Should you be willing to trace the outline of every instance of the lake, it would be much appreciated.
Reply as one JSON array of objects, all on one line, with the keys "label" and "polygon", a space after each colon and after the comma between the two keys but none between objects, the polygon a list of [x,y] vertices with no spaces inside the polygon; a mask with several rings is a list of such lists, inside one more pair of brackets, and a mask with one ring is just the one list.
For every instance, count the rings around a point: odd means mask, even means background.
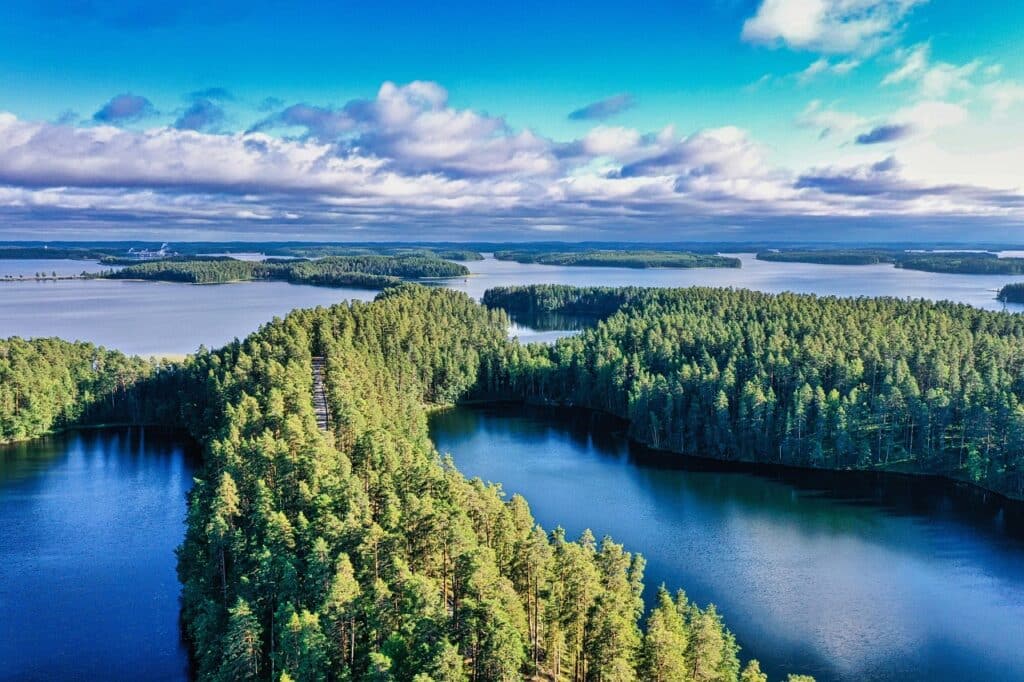
[{"label": "lake", "polygon": [[[189,284],[106,280],[0,282],[0,336],[56,336],[71,340],[86,340],[137,355],[181,355],[195,351],[200,344],[216,348],[236,338],[243,338],[272,317],[285,315],[294,308],[334,304],[348,299],[371,300],[377,292],[357,289],[333,289],[277,282],[256,282],[198,286]],[[740,254],[742,269],[638,269],[549,266],[488,259],[466,263],[474,275],[450,280],[443,284],[479,299],[486,289],[498,286],[550,283],[578,285],[677,287],[694,285],[744,287],[770,292],[791,291],[841,296],[878,295],[954,300],[983,308],[1024,311],[1024,304],[1003,305],[994,298],[996,290],[1010,281],[1024,281],[1024,276],[951,275],[896,269],[890,265],[860,266],[836,266],[758,261],[750,254]],[[0,275],[56,271],[61,274],[73,274],[100,266],[80,261],[0,261]],[[550,341],[565,334],[520,323],[511,330],[524,341]]]},{"label": "lake", "polygon": [[657,453],[629,444],[608,418],[590,413],[514,406],[461,407],[433,415],[430,432],[439,450],[450,453],[464,475],[502,482],[506,492],[523,494],[547,531],[561,524],[574,539],[587,527],[599,538],[606,534],[647,557],[646,596],[649,600],[658,584],[684,588],[700,604],[715,603],[743,647],[742,658],[757,657],[773,681],[793,672],[813,674],[821,680],[1024,680],[1024,557],[1019,508],[1004,509],[996,497],[925,479],[785,470],[759,475],[724,464]]},{"label": "lake", "polygon": [[[433,436],[467,474],[504,482],[506,490],[525,494],[541,524],[565,526],[575,537],[585,526],[612,536],[649,558],[647,585],[684,586],[696,601],[717,603],[749,656],[757,656],[776,679],[785,671],[809,672],[826,679],[1024,679],[1024,549],[1004,510],[924,481],[796,473],[759,475],[695,461],[653,456],[590,418],[515,408],[451,410],[433,418]],[[178,593],[173,549],[183,540],[185,499],[195,464],[185,440],[149,432],[117,430],[74,432],[1,449],[0,461],[0,679],[186,679],[187,657],[178,629]],[[0,336],[79,338],[140,355],[182,354],[228,342],[295,308],[374,298],[376,292],[264,282],[204,286],[113,280],[0,282]],[[488,287],[536,283],[665,286],[710,285],[837,295],[884,295],[948,299],[996,310],[995,289],[1024,277],[949,275],[899,270],[886,265],[854,267],[760,262],[745,253],[742,269],[647,270],[526,265],[489,259],[468,264],[475,274],[446,283],[478,299]],[[100,266],[79,261],[0,261],[0,274],[75,273]],[[551,341],[576,321],[527,320],[510,329],[523,340]]]},{"label": "lake", "polygon": [[73,432],[0,448],[0,680],[188,680],[188,655],[179,630],[179,592],[174,549],[184,540],[186,493],[191,487],[196,458],[185,439],[140,428]]}]

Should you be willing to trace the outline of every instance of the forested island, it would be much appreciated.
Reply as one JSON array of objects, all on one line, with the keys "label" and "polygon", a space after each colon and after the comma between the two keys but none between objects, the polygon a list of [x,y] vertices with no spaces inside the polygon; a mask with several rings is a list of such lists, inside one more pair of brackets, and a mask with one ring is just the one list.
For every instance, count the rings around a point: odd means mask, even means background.
[{"label": "forested island", "polygon": [[997,294],[997,299],[1005,303],[1024,303],[1024,283],[1012,283],[1003,286]]},{"label": "forested island", "polygon": [[808,263],[830,265],[870,265],[882,263],[894,263],[898,257],[899,252],[868,249],[821,249],[819,250],[783,250],[761,251],[756,254],[756,259],[764,261],[795,263]]},{"label": "forested island", "polygon": [[[661,587],[649,612],[641,599],[644,560],[607,538],[599,541],[588,531],[575,541],[536,525],[523,498],[505,499],[499,486],[465,479],[448,460],[440,460],[426,433],[426,410],[480,392],[482,376],[496,381],[496,362],[510,361],[518,346],[506,339],[507,317],[455,292],[408,285],[381,294],[376,301],[297,311],[216,352],[203,351],[179,364],[154,366],[78,343],[8,341],[0,370],[3,418],[16,417],[10,437],[26,437],[69,424],[116,420],[184,427],[205,446],[202,470],[190,497],[187,535],[178,557],[183,584],[183,619],[201,679],[515,680],[535,674],[562,680],[619,679],[766,680],[755,660],[741,666],[737,644],[713,606],[701,607]],[[331,430],[319,430],[312,401],[314,354],[324,358]]]},{"label": "forested island", "polygon": [[631,437],[655,448],[717,458],[834,469],[884,469],[939,475],[970,482],[1020,499],[1024,495],[1024,360],[1019,351],[1024,332],[1024,316],[978,310],[962,304],[877,298],[848,299],[721,289],[577,289],[541,285],[489,291],[487,304],[520,308],[530,302],[555,312],[585,307],[596,312],[624,303],[619,310],[591,330],[548,346],[517,347],[485,381],[494,394],[602,410],[628,420]]},{"label": "forested island", "polygon": [[554,252],[543,250],[503,250],[494,252],[495,259],[549,265],[572,266],[647,268],[687,268],[718,267],[741,268],[741,262],[738,258],[709,254],[673,251],[647,251],[627,250]]},{"label": "forested island", "polygon": [[[201,679],[510,680],[545,674],[561,680],[619,679],[764,680],[754,661],[742,666],[737,645],[714,607],[699,608],[682,594],[660,590],[648,612],[641,599],[643,560],[609,539],[599,541],[589,532],[574,540],[536,526],[523,498],[505,499],[499,487],[467,480],[437,454],[426,433],[426,410],[467,400],[514,400],[589,408],[627,419],[631,438],[659,449],[714,458],[818,468],[887,470],[945,476],[1019,498],[1024,496],[1024,384],[1020,348],[1024,317],[953,304],[878,298],[844,299],[723,289],[576,288],[544,285],[488,291],[486,305],[544,312],[583,312],[605,318],[595,327],[551,345],[522,345],[506,338],[507,315],[452,291],[405,284],[383,292],[375,300],[295,312],[218,351],[202,351],[180,363],[150,363],[85,344],[11,339],[0,345],[0,438],[13,441],[71,425],[102,423],[158,424],[186,429],[205,447],[202,468],[190,498],[187,536],[179,554],[185,625]],[[328,430],[317,428],[313,358],[323,357]]]},{"label": "forested island", "polygon": [[992,253],[940,253],[910,254],[897,260],[896,267],[933,272],[957,274],[1024,274],[1024,258],[1001,258]]},{"label": "forested island", "polygon": [[870,265],[890,262],[899,268],[949,274],[1024,274],[1024,258],[1007,257],[1001,258],[995,253],[984,251],[936,251],[872,249],[783,249],[758,252],[756,258],[763,261],[809,263],[829,265]]},{"label": "forested island", "polygon": [[420,256],[459,261],[474,261],[484,259],[479,252],[466,247],[410,243],[405,244],[357,243],[345,244],[307,242],[187,242],[174,245],[133,242],[14,242],[0,243],[0,260],[13,259],[49,259],[96,260],[106,264],[129,265],[142,262],[176,257],[180,259],[201,258],[220,253],[227,256],[233,253],[259,253],[269,257],[298,258],[319,258],[328,256]]},{"label": "forested island", "polygon": [[263,261],[246,261],[225,257],[195,258],[178,258],[141,263],[97,274],[92,277],[111,279],[137,279],[208,284],[260,280],[281,280],[298,284],[379,289],[397,285],[406,280],[468,276],[469,270],[463,265],[431,256],[331,256],[313,260],[298,259],[294,260],[270,259]]}]

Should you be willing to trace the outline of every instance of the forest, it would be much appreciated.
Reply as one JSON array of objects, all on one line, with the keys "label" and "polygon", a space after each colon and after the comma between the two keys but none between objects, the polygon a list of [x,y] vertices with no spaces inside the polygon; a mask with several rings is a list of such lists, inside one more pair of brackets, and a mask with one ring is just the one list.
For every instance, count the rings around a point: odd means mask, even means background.
[{"label": "forest", "polygon": [[0,443],[24,440],[80,423],[134,423],[142,419],[139,387],[146,381],[171,369],[164,363],[146,361],[86,343],[44,338],[29,340],[11,338],[0,340]]},{"label": "forest", "polygon": [[537,286],[503,287],[486,290],[480,302],[485,306],[491,308],[499,308],[511,314],[535,315],[552,313],[590,317],[606,317],[618,311],[625,303],[633,301],[645,295],[648,289],[640,287],[590,287],[582,288],[569,285],[541,285]]},{"label": "forest", "polygon": [[857,248],[850,249],[823,248],[819,249],[782,249],[758,252],[756,258],[763,261],[812,263],[830,265],[869,265],[881,263],[891,263],[900,268],[930,272],[953,274],[1024,274],[1024,258],[1007,257],[1001,258],[996,253],[985,251],[935,251]]},{"label": "forest", "polygon": [[442,245],[419,243],[398,244],[390,243],[250,242],[187,242],[174,244],[172,248],[165,244],[133,241],[127,242],[0,242],[0,259],[52,259],[95,260],[112,265],[133,265],[141,262],[138,251],[155,252],[167,246],[167,259],[191,260],[214,258],[210,254],[221,253],[224,257],[233,253],[260,253],[269,257],[304,258],[319,258],[327,256],[417,256],[459,261],[483,260],[482,254],[461,244]]},{"label": "forest", "polygon": [[993,253],[957,252],[952,253],[912,253],[898,259],[895,267],[931,272],[959,274],[998,274],[1009,275],[1024,274],[1024,258],[1007,257],[1002,259]]},{"label": "forest", "polygon": [[[218,351],[202,351],[169,368],[143,368],[123,380],[131,397],[118,404],[138,421],[186,427],[204,446],[204,461],[189,500],[186,537],[179,551],[179,574],[183,584],[183,618],[201,680],[517,680],[537,674],[557,680],[700,680],[757,682],[767,679],[754,660],[741,665],[738,646],[714,606],[700,607],[681,592],[658,588],[649,610],[642,599],[644,560],[607,537],[599,540],[589,531],[572,540],[559,528],[545,530],[536,524],[523,497],[506,498],[500,486],[464,478],[429,442],[426,410],[459,401],[477,386],[485,366],[510,355],[506,316],[455,292],[406,284],[380,294],[376,301],[297,311]],[[49,357],[69,356],[66,365],[86,374],[79,401],[92,385],[118,385],[117,370],[95,364],[91,347],[52,341]],[[332,430],[319,431],[312,406],[312,355],[325,357]],[[23,409],[39,409],[39,425],[68,423],[77,413],[46,408],[35,400],[53,386],[24,382]],[[41,366],[19,360],[16,367]]]},{"label": "forest", "polygon": [[[481,306],[459,292],[406,284],[383,291],[375,301],[296,311],[217,351],[202,350],[180,363],[150,363],[82,343],[11,339],[0,343],[0,432],[4,441],[26,438],[75,424],[138,423],[184,427],[203,445],[204,458],[189,500],[186,537],[178,553],[184,622],[201,680],[515,680],[538,675],[557,680],[765,680],[755,660],[742,663],[737,643],[717,611],[661,586],[644,606],[642,556],[588,531],[576,538],[537,525],[524,498],[506,497],[500,486],[467,479],[435,451],[426,431],[427,411],[469,399],[509,399],[585,407],[623,417],[634,439],[660,449],[717,458],[835,469],[878,469],[948,476],[1021,498],[1024,443],[1023,317],[947,303],[864,298],[833,298],[724,289],[629,289],[540,286],[491,290]],[[583,312],[603,318],[595,327],[548,347],[507,340],[508,319],[501,307],[550,313]],[[324,357],[331,430],[318,429],[312,402],[312,357]]]},{"label": "forest", "polygon": [[739,268],[742,264],[738,258],[680,251],[640,251],[636,250],[582,251],[555,252],[543,250],[501,250],[494,253],[494,259],[548,265],[606,267],[651,268],[685,268],[718,267]]},{"label": "forest", "polygon": [[93,260],[94,261],[109,255],[109,253],[88,248],[67,247],[21,246],[8,246],[0,248],[0,259],[8,260],[41,259]]},{"label": "forest", "polygon": [[226,257],[194,258],[175,258],[141,263],[97,274],[97,278],[118,279],[139,279],[207,284],[259,280],[281,280],[299,284],[376,289],[382,289],[400,284],[404,280],[468,276],[469,270],[463,265],[431,256],[414,255],[396,256],[364,255],[360,256],[330,256],[316,260],[294,259],[270,259],[263,261],[244,261]]},{"label": "forest", "polygon": [[791,250],[781,250],[763,251],[756,253],[756,259],[764,261],[779,262],[809,263],[831,265],[870,265],[882,263],[894,263],[899,256],[900,252],[894,251],[867,249],[835,249]]},{"label": "forest", "polygon": [[1018,303],[1024,303],[1024,283],[1012,283],[1003,286],[997,294],[997,299],[1003,302]]},{"label": "forest", "polygon": [[[559,340],[554,346],[509,346],[510,357],[494,361],[480,381],[486,394],[602,410],[629,420],[631,437],[654,448],[716,458],[834,469],[883,469],[948,476],[1019,498],[1024,497],[1024,316],[984,311],[960,304],[880,298],[838,298],[725,289],[644,289],[614,314],[578,336]],[[560,301],[615,299],[614,289],[569,289],[538,286],[489,291],[487,304],[501,306],[504,299],[521,307],[524,297]]]}]

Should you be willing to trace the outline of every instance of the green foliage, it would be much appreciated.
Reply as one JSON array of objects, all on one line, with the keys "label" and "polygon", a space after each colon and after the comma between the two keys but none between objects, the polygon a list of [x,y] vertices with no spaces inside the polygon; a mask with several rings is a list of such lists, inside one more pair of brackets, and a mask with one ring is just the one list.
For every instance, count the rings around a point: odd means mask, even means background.
[{"label": "green foliage", "polygon": [[[841,299],[789,294],[771,295],[742,290],[692,288],[635,292],[619,312],[578,336],[561,340],[553,346],[510,347],[508,358],[489,364],[480,386],[485,393],[603,410],[629,420],[631,437],[652,447],[703,456],[835,469],[893,468],[965,479],[1015,497],[1024,496],[1024,316],[978,310],[965,305],[879,298]],[[551,290],[540,286],[536,299],[545,302]]]},{"label": "green foliage", "polygon": [[499,260],[509,260],[521,263],[535,263],[549,265],[607,267],[652,268],[682,268],[721,267],[738,268],[742,265],[738,258],[707,254],[701,254],[683,251],[624,250],[554,252],[543,250],[507,250],[494,252],[494,257]]},{"label": "green foliage", "polygon": [[255,280],[283,280],[295,283],[328,286],[382,289],[400,284],[403,279],[416,279],[463,276],[470,274],[465,266],[431,256],[416,255],[394,256],[367,255],[363,256],[328,256],[315,261],[301,260],[269,260],[261,262],[236,260],[231,258],[171,259],[141,263],[104,273],[99,276],[114,279],[141,279],[205,284]]},{"label": "green foliage", "polygon": [[97,260],[106,255],[104,252],[89,248],[57,247],[29,246],[2,246],[0,250],[0,259],[57,259],[80,260]]},{"label": "green foliage", "polygon": [[631,301],[642,295],[647,289],[636,287],[619,288],[609,287],[575,287],[567,285],[531,285],[529,286],[513,286],[492,288],[486,291],[482,298],[483,305],[492,308],[500,308],[512,314],[536,315],[553,313],[594,317],[606,317],[614,313],[626,303]]},{"label": "green foliage", "polygon": [[763,251],[756,254],[756,259],[764,261],[809,263],[833,265],[866,265],[895,262],[900,252],[872,249],[835,249],[791,250],[784,250]]},{"label": "green foliage", "polygon": [[[599,545],[588,531],[574,543],[559,529],[549,535],[535,523],[522,497],[505,498],[500,486],[466,479],[438,456],[427,435],[425,406],[459,401],[508,351],[507,318],[451,291],[405,285],[380,294],[375,302],[297,312],[220,351],[197,355],[184,367],[209,394],[181,411],[207,444],[202,472],[190,498],[187,534],[179,553],[184,618],[202,679],[257,668],[259,678],[401,680],[516,680],[535,672],[559,680],[639,680],[651,666],[680,654],[688,664],[686,679],[738,680],[739,668],[734,640],[715,613],[685,604],[669,621],[686,623],[684,635],[644,637],[641,632],[643,560],[607,538]],[[311,401],[312,355],[325,357],[325,381],[333,431],[319,432]],[[259,635],[259,661],[250,660],[249,635]],[[239,605],[250,605],[251,620]]]},{"label": "green foliage", "polygon": [[141,418],[137,392],[132,391],[137,382],[160,371],[161,366],[85,343],[75,343],[54,339],[36,339],[27,341],[19,338],[0,340],[0,443],[35,437],[51,431],[86,421],[132,421]]},{"label": "green foliage", "polygon": [[981,252],[955,252],[939,253],[908,254],[897,260],[896,267],[942,273],[965,274],[1005,274],[1013,275],[1024,274],[1024,258],[999,258],[995,253]]},{"label": "green foliage", "polygon": [[[606,537],[599,544],[588,530],[571,542],[559,528],[549,534],[535,522],[523,497],[506,498],[500,486],[466,479],[436,452],[427,435],[426,406],[454,403],[489,381],[509,391],[526,366],[538,371],[536,351],[507,341],[508,317],[451,291],[403,284],[380,294],[374,302],[296,311],[213,353],[203,350],[178,365],[151,364],[83,344],[11,339],[0,346],[0,422],[10,438],[110,415],[187,427],[204,446],[204,462],[189,499],[186,536],[178,552],[183,621],[202,680],[518,680],[530,674],[571,681],[665,679],[735,681],[741,677],[737,645],[716,611],[662,594],[642,633],[644,560]],[[332,432],[319,431],[312,402],[312,356],[324,356]]]},{"label": "green foliage", "polygon": [[1001,288],[997,296],[998,300],[1003,302],[1018,303],[1024,303],[1024,283],[1013,283],[1005,285]]},{"label": "green foliage", "polygon": [[865,265],[883,263],[893,263],[900,268],[942,273],[961,274],[1024,274],[1024,258],[999,258],[995,253],[980,251],[957,252],[953,251],[906,251],[894,249],[829,249],[789,249],[762,251],[755,256],[759,260],[778,262],[795,262],[837,265]]}]

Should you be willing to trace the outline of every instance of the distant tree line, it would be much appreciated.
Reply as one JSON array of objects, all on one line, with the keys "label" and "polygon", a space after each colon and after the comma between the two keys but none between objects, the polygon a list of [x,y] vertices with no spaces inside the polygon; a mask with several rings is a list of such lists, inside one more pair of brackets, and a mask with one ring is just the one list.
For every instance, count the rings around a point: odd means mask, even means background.
[{"label": "distant tree line", "polygon": [[895,262],[898,256],[898,252],[878,250],[856,249],[824,249],[820,250],[779,250],[763,251],[756,254],[756,258],[763,261],[808,263],[832,265],[867,265]]},{"label": "distant tree line", "polygon": [[[509,356],[486,366],[479,389],[490,394],[599,409],[629,420],[632,438],[654,447],[702,456],[835,469],[887,468],[963,479],[1018,498],[1024,494],[1024,316],[984,311],[958,304],[876,298],[827,298],[790,294],[772,295],[743,290],[693,288],[640,290],[618,312],[579,336],[560,340],[553,346],[508,346]],[[521,305],[531,292],[538,301],[563,300],[570,307],[581,301],[615,296],[606,289],[580,289],[575,296],[563,289],[543,286],[489,292],[488,305]]]},{"label": "distant tree line", "polygon": [[624,249],[626,250],[553,252],[544,250],[503,250],[494,252],[495,259],[514,261],[521,263],[535,263],[547,265],[644,268],[688,268],[719,267],[738,268],[742,266],[739,258],[716,255],[677,251],[641,251]]},{"label": "distant tree line", "polygon": [[1013,283],[1005,285],[1001,288],[997,296],[998,300],[1003,302],[1018,303],[1024,303],[1024,283]]},{"label": "distant tree line", "polygon": [[95,275],[107,279],[141,279],[206,284],[258,280],[281,280],[300,284],[381,289],[400,284],[402,280],[464,276],[470,271],[463,265],[431,256],[368,256],[334,256],[313,260],[299,259],[295,260],[273,259],[265,261],[246,261],[230,258],[172,259],[140,263]]},{"label": "distant tree line", "polygon": [[824,249],[785,249],[761,251],[756,254],[757,260],[780,262],[800,262],[833,265],[868,265],[882,263],[892,263],[899,268],[951,274],[1024,274],[1024,258],[1009,257],[1001,258],[995,253],[983,251],[909,251],[893,249],[864,249],[854,248]]}]

